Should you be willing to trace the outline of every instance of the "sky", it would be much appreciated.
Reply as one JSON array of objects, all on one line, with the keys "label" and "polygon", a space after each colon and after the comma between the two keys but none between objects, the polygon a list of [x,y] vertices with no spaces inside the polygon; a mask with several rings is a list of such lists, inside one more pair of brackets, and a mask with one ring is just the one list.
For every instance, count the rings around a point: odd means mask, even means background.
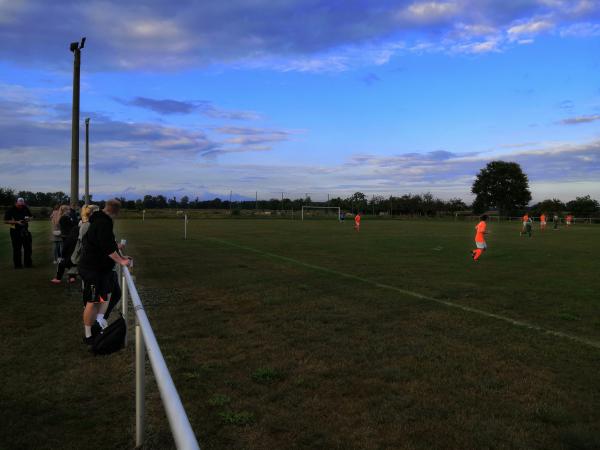
[{"label": "sky", "polygon": [[303,197],[308,194],[315,200],[361,191],[369,196],[430,192],[443,199],[458,197],[471,202],[470,187],[478,171],[492,160],[517,161],[528,175],[534,201],[555,197],[565,201],[587,194],[600,199],[600,0],[453,0],[441,1],[313,0],[143,1],[0,0],[0,185],[20,190],[69,192],[73,55],[68,43],[87,37],[81,64],[81,159],[83,163],[84,117],[90,117],[91,191],[95,199],[118,195],[132,200],[148,194],[173,196],[255,198]]}]

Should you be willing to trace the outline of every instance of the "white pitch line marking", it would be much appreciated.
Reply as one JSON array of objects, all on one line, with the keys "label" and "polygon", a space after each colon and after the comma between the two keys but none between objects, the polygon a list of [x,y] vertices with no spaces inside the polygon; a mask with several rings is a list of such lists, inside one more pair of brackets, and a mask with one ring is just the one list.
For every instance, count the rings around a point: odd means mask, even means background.
[{"label": "white pitch line marking", "polygon": [[534,324],[475,308],[439,299],[390,285],[376,282],[368,279],[323,267],[284,256],[268,252],[216,238],[209,237],[205,237],[205,239],[265,256],[334,275],[344,278],[356,280],[383,289],[390,290],[401,293],[405,295],[443,305],[447,307],[453,308],[506,322],[515,326],[536,331],[545,334],[569,340],[595,348],[600,350],[600,342],[572,335],[562,332],[545,328]]}]

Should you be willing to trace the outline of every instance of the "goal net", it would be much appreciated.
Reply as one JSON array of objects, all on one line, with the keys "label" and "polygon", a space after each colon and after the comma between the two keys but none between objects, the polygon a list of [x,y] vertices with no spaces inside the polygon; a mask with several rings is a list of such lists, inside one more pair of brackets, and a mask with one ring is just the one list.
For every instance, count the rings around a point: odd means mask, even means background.
[{"label": "goal net", "polygon": [[331,219],[340,220],[340,207],[328,207],[306,206],[302,206],[301,217],[302,220],[309,219]]}]

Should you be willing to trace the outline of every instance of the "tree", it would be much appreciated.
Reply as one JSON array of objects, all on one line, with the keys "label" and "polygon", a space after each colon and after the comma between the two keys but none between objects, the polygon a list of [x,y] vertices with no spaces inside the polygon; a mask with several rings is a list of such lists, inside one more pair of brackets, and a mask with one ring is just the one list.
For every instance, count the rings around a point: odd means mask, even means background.
[{"label": "tree", "polygon": [[532,207],[534,214],[539,215],[543,213],[547,214],[554,213],[559,213],[563,212],[566,208],[564,203],[558,199],[554,198],[555,199],[546,199]]},{"label": "tree", "polygon": [[12,189],[8,188],[0,188],[0,205],[6,206],[10,205],[15,201],[15,197],[14,192]]},{"label": "tree", "polygon": [[527,206],[531,199],[531,193],[529,188],[527,175],[523,172],[519,164],[514,162],[492,161],[485,168],[481,169],[474,182],[471,190],[476,196],[474,204],[474,208],[481,209],[497,208],[501,214],[510,214]]},{"label": "tree", "polygon": [[164,209],[167,208],[167,200],[165,196],[161,195],[157,195],[154,199],[156,204],[156,208]]},{"label": "tree", "polygon": [[46,205],[48,206],[52,206],[56,204],[69,204],[70,202],[70,197],[63,192],[59,191],[60,192],[49,193],[50,204]]},{"label": "tree", "polygon": [[352,210],[352,211],[356,210],[356,212],[361,212],[366,209],[367,205],[367,200],[365,194],[360,192],[355,192],[352,196],[348,198],[348,202],[351,204]]},{"label": "tree", "polygon": [[593,215],[597,213],[600,207],[599,202],[588,195],[584,197],[576,197],[576,199],[568,202],[566,205],[566,207],[570,212],[576,216],[589,216]]},{"label": "tree", "polygon": [[376,214],[383,211],[388,210],[385,206],[386,199],[382,196],[378,195],[374,195],[369,202],[372,211]]},{"label": "tree", "polygon": [[447,203],[447,207],[449,212],[456,213],[454,212],[464,211],[468,209],[466,204],[464,203],[462,199],[458,198],[451,198]]},{"label": "tree", "polygon": [[181,208],[186,209],[189,207],[189,197],[187,196],[183,196],[180,200],[180,202]]},{"label": "tree", "polygon": [[144,208],[147,209],[151,209],[156,207],[156,203],[153,196],[151,195],[145,195],[142,202]]}]

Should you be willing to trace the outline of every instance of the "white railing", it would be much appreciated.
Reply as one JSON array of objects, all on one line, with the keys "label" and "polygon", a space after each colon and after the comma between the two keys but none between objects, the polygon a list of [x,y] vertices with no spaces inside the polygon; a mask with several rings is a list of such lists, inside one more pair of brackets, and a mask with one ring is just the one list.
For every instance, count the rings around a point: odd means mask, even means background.
[{"label": "white railing", "polygon": [[122,297],[122,309],[124,318],[127,322],[127,302],[130,297],[135,312],[136,374],[136,447],[142,446],[144,439],[144,409],[145,375],[145,355],[148,354],[152,370],[156,380],[175,443],[178,449],[192,450],[200,448],[168,369],[149,321],[138,293],[133,279],[127,267],[122,267],[121,277]]},{"label": "white railing", "polygon": [[[507,216],[489,215],[488,217],[490,221],[494,222],[498,221],[507,221],[522,222],[522,216],[515,217]],[[600,218],[596,217],[573,217],[573,223],[586,223],[591,224],[600,222]],[[478,221],[481,215],[465,215],[455,214],[454,218],[457,220],[459,219],[464,220]],[[547,222],[549,225],[553,224],[553,216],[547,216]],[[540,222],[539,216],[530,216],[534,222]],[[563,224],[567,222],[564,216],[559,218],[559,222]]]}]

